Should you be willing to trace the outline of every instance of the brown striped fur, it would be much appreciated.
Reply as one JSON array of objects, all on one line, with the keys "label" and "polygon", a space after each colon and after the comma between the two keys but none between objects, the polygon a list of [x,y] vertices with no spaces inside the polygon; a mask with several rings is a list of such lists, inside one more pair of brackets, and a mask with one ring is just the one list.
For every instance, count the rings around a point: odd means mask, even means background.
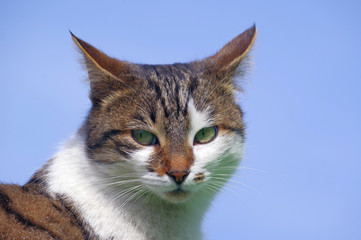
[{"label": "brown striped fur", "polygon": [[82,227],[73,213],[62,204],[60,200],[50,198],[48,195],[44,194],[44,189],[39,189],[39,184],[30,183],[24,186],[8,185],[0,185],[0,239],[86,239],[87,234],[83,232]]},{"label": "brown striped fur", "polygon": [[[244,59],[255,39],[256,29],[252,27],[235,38],[214,55],[203,60],[189,63],[177,63],[169,65],[153,65],[135,64],[111,58],[92,46],[72,34],[73,39],[82,52],[88,72],[91,88],[90,96],[92,107],[88,116],[80,131],[85,135],[87,154],[94,163],[109,164],[128,160],[133,153],[143,147],[132,140],[131,131],[135,129],[141,129],[154,133],[160,142],[155,146],[147,167],[150,172],[156,172],[160,177],[170,173],[178,183],[189,171],[195,160],[192,147],[187,140],[191,118],[188,106],[191,98],[198,111],[209,111],[214,125],[218,127],[218,134],[237,134],[243,137],[245,133],[242,111],[234,100],[237,87],[235,75],[237,71],[244,71]],[[48,191],[47,181],[48,167],[51,161],[37,172],[25,186],[9,185],[0,185],[0,239],[98,239],[97,235],[82,218],[72,203],[71,197],[53,194]],[[194,183],[203,182],[205,175],[201,172],[195,175]]]}]

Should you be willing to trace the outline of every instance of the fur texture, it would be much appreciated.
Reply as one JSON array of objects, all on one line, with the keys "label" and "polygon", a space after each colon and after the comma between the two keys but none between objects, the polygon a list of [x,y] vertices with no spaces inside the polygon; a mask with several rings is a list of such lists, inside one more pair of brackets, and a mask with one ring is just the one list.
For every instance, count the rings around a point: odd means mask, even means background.
[{"label": "fur texture", "polygon": [[[25,186],[0,185],[0,218],[6,222],[0,225],[0,238],[81,239],[202,239],[201,224],[205,212],[214,196],[236,169],[241,157],[245,133],[242,111],[236,102],[235,95],[237,89],[236,72],[242,72],[246,57],[255,39],[256,29],[252,27],[235,38],[214,55],[203,60],[184,64],[160,65],[145,65],[135,64],[111,58],[89,44],[72,35],[75,42],[83,54],[91,86],[90,98],[93,104],[88,117],[81,128],[43,168],[39,170]],[[150,142],[139,142],[134,135],[134,131],[140,131],[154,139]],[[195,139],[199,136],[205,137],[205,129],[211,131],[212,137],[201,143]]]}]

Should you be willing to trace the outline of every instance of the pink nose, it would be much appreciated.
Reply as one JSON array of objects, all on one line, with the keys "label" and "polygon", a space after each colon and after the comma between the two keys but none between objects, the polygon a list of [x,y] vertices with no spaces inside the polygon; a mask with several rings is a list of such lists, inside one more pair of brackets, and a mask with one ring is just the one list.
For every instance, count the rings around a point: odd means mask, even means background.
[{"label": "pink nose", "polygon": [[188,169],[187,171],[177,171],[167,172],[167,175],[171,178],[176,182],[176,184],[180,185],[186,178],[189,174],[189,173]]}]

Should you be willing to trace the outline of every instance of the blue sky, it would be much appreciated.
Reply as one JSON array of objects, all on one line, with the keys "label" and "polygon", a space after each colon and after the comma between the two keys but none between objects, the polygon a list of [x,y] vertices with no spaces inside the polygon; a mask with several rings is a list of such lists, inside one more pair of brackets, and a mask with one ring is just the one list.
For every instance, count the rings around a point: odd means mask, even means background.
[{"label": "blue sky", "polygon": [[238,34],[256,22],[258,35],[253,52],[253,68],[244,84],[246,91],[240,98],[240,103],[246,113],[247,131],[247,142],[242,167],[232,179],[242,184],[231,182],[217,198],[205,219],[203,228],[207,239],[266,239],[289,240],[320,239],[337,240],[342,239],[361,240],[361,70],[361,1],[181,1],[128,1],[62,1],[56,4],[49,1],[0,1],[0,68],[1,72],[0,103],[0,128],[2,135],[0,139],[0,181],[24,184],[32,173],[48,160],[57,149],[60,143],[68,138],[82,123],[90,106],[85,72],[78,63],[79,55],[75,50],[68,30],[112,56],[138,63],[163,63],[184,62],[209,56]]}]

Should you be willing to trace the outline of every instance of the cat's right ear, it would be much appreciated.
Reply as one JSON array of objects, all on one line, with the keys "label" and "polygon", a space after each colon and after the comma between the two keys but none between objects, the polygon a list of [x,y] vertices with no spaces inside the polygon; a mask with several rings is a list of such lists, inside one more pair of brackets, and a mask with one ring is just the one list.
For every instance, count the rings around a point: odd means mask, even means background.
[{"label": "cat's right ear", "polygon": [[77,37],[70,31],[72,38],[76,44],[83,55],[86,68],[87,69],[91,87],[90,97],[94,105],[108,95],[115,85],[123,84],[127,85],[122,77],[125,75],[129,75],[130,71],[130,63],[113,58],[109,57],[104,53],[86,42]]},{"label": "cat's right ear", "polygon": [[255,25],[254,25],[242,33],[229,42],[221,49],[215,54],[203,60],[201,63],[205,66],[208,73],[215,74],[218,78],[223,79],[232,79],[235,73],[237,68],[243,64],[241,63],[247,62],[247,56],[255,40],[257,31]]}]

